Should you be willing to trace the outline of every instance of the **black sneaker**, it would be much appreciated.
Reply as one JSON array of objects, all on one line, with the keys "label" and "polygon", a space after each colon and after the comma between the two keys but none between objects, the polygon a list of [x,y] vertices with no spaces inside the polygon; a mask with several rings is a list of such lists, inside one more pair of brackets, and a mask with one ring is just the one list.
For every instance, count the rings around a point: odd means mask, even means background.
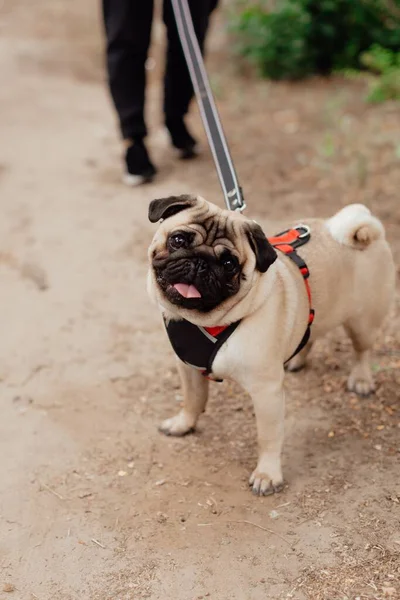
[{"label": "black sneaker", "polygon": [[166,126],[170,134],[173,146],[179,150],[179,157],[182,159],[190,159],[196,157],[198,153],[197,143],[187,129],[183,119],[166,119]]},{"label": "black sneaker", "polygon": [[142,139],[134,142],[127,148],[125,156],[126,169],[123,178],[124,183],[130,186],[136,186],[152,181],[156,173],[156,169],[150,159],[146,148]]}]

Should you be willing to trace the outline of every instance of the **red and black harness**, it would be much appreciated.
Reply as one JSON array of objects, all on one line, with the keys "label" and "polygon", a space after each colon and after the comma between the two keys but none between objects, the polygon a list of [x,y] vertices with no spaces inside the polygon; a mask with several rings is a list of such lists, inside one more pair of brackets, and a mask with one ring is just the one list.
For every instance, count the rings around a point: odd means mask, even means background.
[{"label": "red and black harness", "polygon": [[[193,324],[186,320],[164,322],[172,346],[178,357],[187,364],[202,371],[203,376],[209,377],[212,373],[212,365],[219,350],[239,325],[241,321],[225,326],[208,327],[204,328]],[[307,243],[310,238],[310,229],[306,226],[300,225],[295,228],[287,230],[276,236],[268,239],[272,246],[285,254],[295,263],[303,276],[309,302],[309,317],[306,331],[299,345],[287,362],[302,350],[310,338],[311,328],[314,318],[314,311],[312,307],[310,286],[308,281],[309,271],[305,261],[297,254],[297,248]]]}]

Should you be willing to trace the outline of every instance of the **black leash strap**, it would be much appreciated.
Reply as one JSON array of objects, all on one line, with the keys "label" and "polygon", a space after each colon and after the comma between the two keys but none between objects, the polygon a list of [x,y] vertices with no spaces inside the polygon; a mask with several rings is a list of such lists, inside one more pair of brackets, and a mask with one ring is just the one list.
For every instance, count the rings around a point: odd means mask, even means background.
[{"label": "black leash strap", "polygon": [[195,32],[191,15],[187,0],[171,0],[180,39],[200,110],[203,123],[212,152],[228,209],[242,211],[246,207],[225,136],[219,117],[202,56]]}]

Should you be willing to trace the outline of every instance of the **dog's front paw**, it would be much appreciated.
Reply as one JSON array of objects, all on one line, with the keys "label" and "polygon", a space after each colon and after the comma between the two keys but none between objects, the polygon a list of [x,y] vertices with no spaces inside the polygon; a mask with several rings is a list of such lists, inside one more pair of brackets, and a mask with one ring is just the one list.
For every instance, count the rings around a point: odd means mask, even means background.
[{"label": "dog's front paw", "polygon": [[276,493],[280,492],[283,488],[284,484],[282,476],[280,476],[273,478],[266,473],[261,471],[257,467],[251,475],[249,480],[249,484],[252,489],[253,494],[261,496],[267,496]]},{"label": "dog's front paw", "polygon": [[159,430],[166,435],[180,437],[188,434],[194,432],[195,428],[195,424],[191,418],[183,411],[182,411],[173,417],[165,420],[159,427]]},{"label": "dog's front paw", "polygon": [[372,374],[365,369],[355,367],[349,377],[347,384],[347,389],[351,392],[355,392],[357,395],[366,397],[375,391],[375,385],[373,379]]}]

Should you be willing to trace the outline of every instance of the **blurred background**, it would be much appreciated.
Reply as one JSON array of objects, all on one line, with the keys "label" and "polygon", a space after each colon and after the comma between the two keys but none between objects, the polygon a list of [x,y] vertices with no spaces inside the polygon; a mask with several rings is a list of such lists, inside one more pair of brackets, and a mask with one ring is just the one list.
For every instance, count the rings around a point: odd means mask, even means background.
[{"label": "blurred background", "polygon": [[[344,385],[351,356],[351,345],[339,331],[317,345],[310,370],[287,377],[288,411],[284,465],[289,486],[279,497],[251,498],[246,483],[256,455],[254,420],[248,395],[230,383],[212,387],[212,399],[197,436],[173,440],[158,436],[157,425],[181,400],[177,371],[155,307],[149,305],[145,288],[147,248],[155,228],[146,221],[149,200],[179,193],[198,193],[223,206],[224,201],[196,106],[191,109],[189,123],[204,150],[198,160],[182,163],[174,159],[163,125],[161,110],[165,35],[158,4],[148,67],[148,144],[159,170],[155,183],[131,190],[121,183],[122,148],[106,82],[103,29],[99,1],[5,0],[0,1],[0,204],[0,455],[0,597],[27,600],[235,599],[240,600],[333,600],[398,598],[400,537],[399,521],[400,345],[399,295],[375,348],[374,369],[378,385],[376,396],[363,400],[345,392]],[[246,214],[262,222],[268,234],[304,216],[326,217],[350,202],[364,202],[383,221],[398,265],[400,257],[400,6],[397,0],[286,0],[266,2],[224,1],[214,15],[207,44],[208,72],[248,207]]]}]

